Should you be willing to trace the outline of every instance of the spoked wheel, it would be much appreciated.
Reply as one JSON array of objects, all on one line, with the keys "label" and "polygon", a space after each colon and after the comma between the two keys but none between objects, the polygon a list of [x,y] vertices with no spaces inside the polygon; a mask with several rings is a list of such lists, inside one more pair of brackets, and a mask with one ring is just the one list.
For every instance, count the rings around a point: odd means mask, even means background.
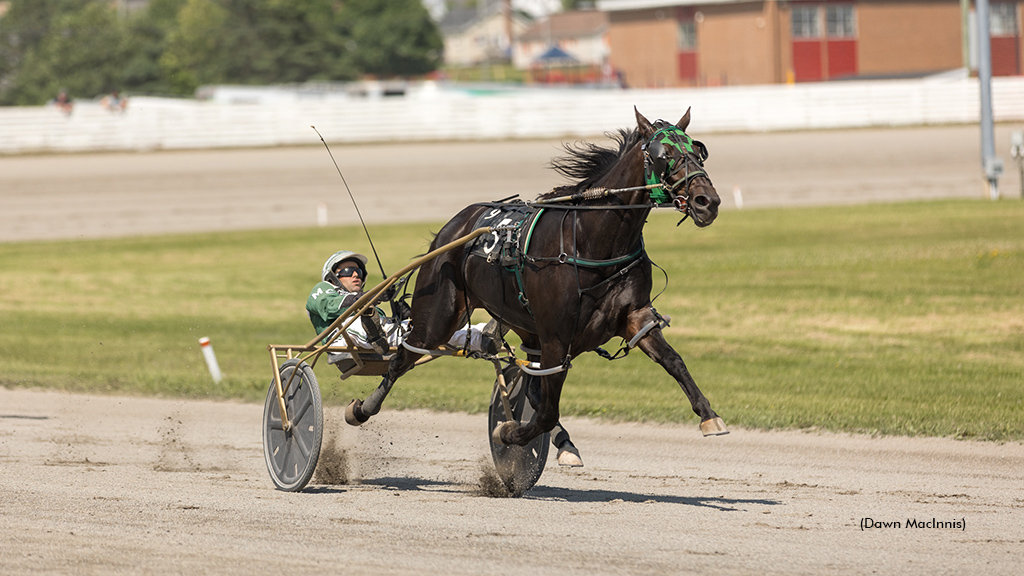
[{"label": "spoked wheel", "polygon": [[[526,446],[508,446],[490,442],[492,457],[499,477],[511,493],[520,494],[533,487],[542,474],[549,451],[549,433],[544,433],[533,440]],[[534,410],[526,396],[527,377],[515,364],[503,370],[511,408],[514,419],[520,422],[528,422],[533,416]],[[491,399],[488,422],[488,439],[492,430],[507,420],[501,399],[498,385],[496,380]]]},{"label": "spoked wheel", "polygon": [[[305,487],[313,475],[320,453],[323,431],[323,416],[321,395],[314,372],[306,363],[294,358],[280,365],[280,375],[282,386],[286,386],[284,397],[286,411],[291,424],[288,430],[284,430],[276,387],[272,379],[265,405],[263,420],[263,442],[266,464],[273,482],[279,490],[297,492]],[[292,374],[298,370],[293,379]]]}]

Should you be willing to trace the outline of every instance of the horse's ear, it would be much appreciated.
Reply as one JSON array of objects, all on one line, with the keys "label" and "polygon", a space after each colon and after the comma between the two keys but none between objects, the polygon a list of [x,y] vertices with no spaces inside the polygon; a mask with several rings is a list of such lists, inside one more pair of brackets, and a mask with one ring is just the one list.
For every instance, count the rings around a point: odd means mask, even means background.
[{"label": "horse's ear", "polygon": [[685,132],[686,128],[687,128],[690,121],[690,112],[691,108],[689,107],[684,115],[676,124],[677,127]]},{"label": "horse's ear", "polygon": [[653,125],[639,112],[634,105],[634,109],[638,128],[641,134],[646,138],[648,138],[653,135],[654,131]]}]

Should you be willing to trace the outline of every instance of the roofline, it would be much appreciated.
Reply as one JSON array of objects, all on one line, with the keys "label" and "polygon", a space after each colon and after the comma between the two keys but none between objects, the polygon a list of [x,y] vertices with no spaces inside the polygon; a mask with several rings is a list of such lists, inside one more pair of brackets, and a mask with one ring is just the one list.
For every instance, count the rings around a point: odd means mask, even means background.
[{"label": "roofline", "polygon": [[600,10],[608,12],[672,7],[745,3],[757,0],[597,0],[596,7]]}]

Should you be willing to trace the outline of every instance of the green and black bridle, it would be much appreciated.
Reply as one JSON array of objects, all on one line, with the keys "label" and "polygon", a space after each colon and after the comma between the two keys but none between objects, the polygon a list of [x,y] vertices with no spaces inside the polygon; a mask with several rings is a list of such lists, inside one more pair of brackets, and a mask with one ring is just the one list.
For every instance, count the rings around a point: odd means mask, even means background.
[{"label": "green and black bridle", "polygon": [[[702,165],[709,155],[704,144],[693,139],[678,127],[659,120],[655,126],[661,125],[642,147],[645,173],[645,183],[651,187],[649,195],[652,202],[658,205],[672,203],[677,211],[684,212],[684,218],[690,215],[689,197],[692,181],[699,175],[711,180]],[[673,148],[679,155],[669,153]]]}]

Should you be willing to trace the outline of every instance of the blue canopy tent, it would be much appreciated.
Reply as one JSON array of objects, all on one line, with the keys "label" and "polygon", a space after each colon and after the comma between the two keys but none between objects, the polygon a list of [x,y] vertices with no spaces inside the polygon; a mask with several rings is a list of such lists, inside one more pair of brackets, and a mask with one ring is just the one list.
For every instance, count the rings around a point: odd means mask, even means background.
[{"label": "blue canopy tent", "polygon": [[580,62],[574,57],[563,50],[556,45],[552,45],[543,53],[534,59],[534,64],[544,65],[549,67],[554,66],[576,65]]}]

